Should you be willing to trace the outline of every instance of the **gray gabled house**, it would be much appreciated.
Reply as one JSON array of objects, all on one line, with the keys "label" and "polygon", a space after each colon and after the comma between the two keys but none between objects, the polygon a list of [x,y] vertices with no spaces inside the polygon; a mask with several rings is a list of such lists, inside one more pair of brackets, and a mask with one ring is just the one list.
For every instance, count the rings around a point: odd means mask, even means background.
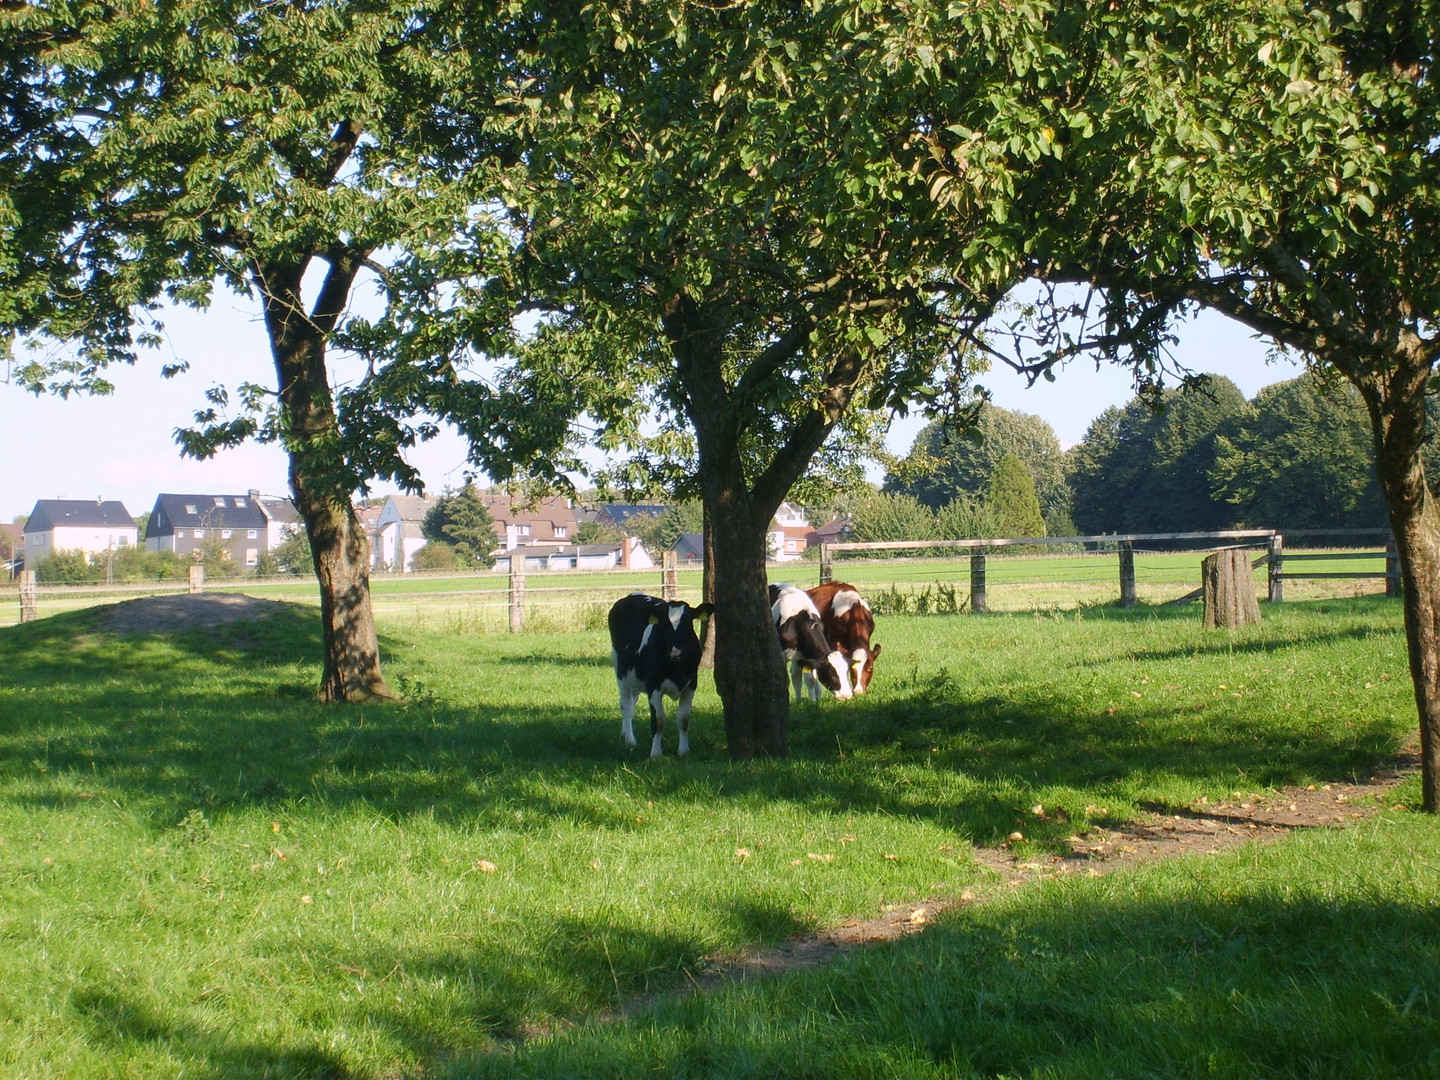
[{"label": "gray gabled house", "polygon": [[173,552],[189,557],[208,541],[218,538],[229,552],[236,566],[242,569],[254,569],[261,554],[279,545],[288,530],[299,523],[290,500],[262,496],[257,489],[243,495],[159,494],[148,521],[145,542],[147,549]]}]

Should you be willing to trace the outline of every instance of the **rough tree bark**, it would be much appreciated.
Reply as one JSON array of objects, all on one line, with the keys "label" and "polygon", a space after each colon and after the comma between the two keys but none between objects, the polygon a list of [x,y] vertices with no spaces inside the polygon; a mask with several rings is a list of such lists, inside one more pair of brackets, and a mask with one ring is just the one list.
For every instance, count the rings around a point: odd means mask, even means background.
[{"label": "rough tree bark", "polygon": [[1374,436],[1378,476],[1385,498],[1402,572],[1404,616],[1408,655],[1419,719],[1422,765],[1423,808],[1428,812],[1440,812],[1440,515],[1425,478],[1423,452],[1426,429],[1425,391],[1431,375],[1431,349],[1417,338],[1409,339],[1383,373],[1346,371],[1365,398]]},{"label": "rough tree bark", "polygon": [[696,433],[699,472],[708,524],[707,558],[713,558],[713,592],[716,597],[714,678],[723,706],[731,760],[787,755],[789,702],[783,659],[770,614],[766,568],[768,523],[847,408],[860,373],[860,359],[848,353],[832,359],[814,407],[786,430],[767,464],[746,461],[746,424],[764,422],[765,412],[752,398],[771,371],[807,347],[809,324],[799,325],[769,347],[733,385],[727,383],[724,347],[730,312],[722,302],[708,306],[678,297],[661,316],[684,393],[686,411]]},{"label": "rough tree bark", "polygon": [[328,271],[312,312],[304,309],[301,287],[308,259],[254,266],[278,380],[284,440],[289,456],[289,480],[297,511],[304,521],[320,590],[325,666],[318,695],[323,701],[350,702],[395,698],[382,677],[378,641],[369,592],[370,545],[355,513],[341,455],[339,427],[325,361],[326,339],[343,311],[363,254],[337,249],[328,253]]},{"label": "rough tree bark", "polygon": [[1260,623],[1261,619],[1249,555],[1247,549],[1229,549],[1215,552],[1202,561],[1202,584],[1204,613],[1203,624],[1206,628],[1237,628],[1241,626]]}]

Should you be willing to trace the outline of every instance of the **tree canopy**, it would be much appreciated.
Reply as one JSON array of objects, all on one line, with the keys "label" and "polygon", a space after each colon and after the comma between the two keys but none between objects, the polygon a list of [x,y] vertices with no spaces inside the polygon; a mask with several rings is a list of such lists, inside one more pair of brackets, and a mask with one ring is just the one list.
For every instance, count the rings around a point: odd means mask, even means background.
[{"label": "tree canopy", "polygon": [[1376,479],[1373,447],[1368,420],[1356,389],[1342,381],[1319,384],[1313,377],[1304,376],[1263,389],[1249,406],[1233,416],[1218,430],[1210,476],[1213,494],[1232,506],[1236,526],[1305,529],[1383,527],[1386,520],[1384,500]]},{"label": "tree canopy", "polygon": [[980,410],[973,425],[960,432],[940,418],[931,422],[919,431],[907,456],[887,475],[885,489],[913,495],[926,505],[938,510],[959,495],[985,499],[1000,459],[1013,452],[1026,466],[1047,522],[1068,520],[1071,502],[1067,460],[1051,425],[1038,416],[985,404]]},{"label": "tree canopy", "polygon": [[1247,404],[1240,390],[1229,379],[1213,378],[1206,385],[1161,391],[1158,400],[1139,396],[1123,408],[1112,407],[1091,423],[1084,440],[1071,451],[1074,520],[1081,534],[1190,531],[1227,528],[1234,509],[1211,495],[1210,474],[1216,456],[1216,434],[1224,423],[1244,410]]},{"label": "tree canopy", "polygon": [[[60,342],[70,349],[29,354],[17,370],[22,386],[62,393],[107,390],[106,366],[136,361],[140,349],[164,339],[159,314],[167,302],[205,308],[218,286],[255,298],[262,315],[276,370],[271,386],[226,386],[226,372],[216,372],[193,428],[178,435],[183,452],[199,457],[251,437],[280,440],[290,456],[291,492],[308,531],[320,585],[326,649],[321,695],[335,700],[385,696],[368,594],[368,548],[349,499],[376,477],[419,486],[403,451],[435,430],[429,395],[464,391],[443,342],[341,378],[329,366],[337,340],[362,348],[372,332],[349,308],[361,281],[373,282],[390,302],[432,309],[443,291],[445,252],[465,225],[472,256],[485,237],[469,166],[497,151],[480,128],[455,129],[456,106],[484,101],[513,50],[526,20],[506,21],[517,5],[470,9],[422,0],[407,2],[270,4],[259,0],[123,1],[102,7],[46,2],[3,6],[5,87],[12,92],[0,154],[0,345],[9,356],[16,341]],[[181,357],[165,373],[202,365],[204,357]]]}]

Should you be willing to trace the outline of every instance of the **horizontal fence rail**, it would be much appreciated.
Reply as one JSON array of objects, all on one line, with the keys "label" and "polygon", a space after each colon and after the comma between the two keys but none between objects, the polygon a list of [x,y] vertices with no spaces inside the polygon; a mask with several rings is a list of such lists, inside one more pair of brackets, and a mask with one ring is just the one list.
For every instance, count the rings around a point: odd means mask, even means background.
[{"label": "horizontal fence rail", "polygon": [[[819,545],[819,581],[834,581],[838,562],[852,582],[895,612],[986,612],[995,601],[1008,609],[1070,607],[1092,603],[1138,604],[1142,592],[1147,603],[1179,603],[1199,599],[1199,566],[1177,561],[1182,556],[1232,548],[1260,549],[1252,563],[1271,602],[1283,602],[1287,584],[1305,581],[1384,580],[1386,595],[1399,596],[1402,587],[1398,558],[1386,531],[1327,531],[1227,530],[1221,531],[834,543]],[[701,587],[699,570],[666,557],[660,566],[639,570],[624,567],[501,572],[494,570],[372,574],[371,596],[377,614],[443,622],[461,632],[602,628],[610,603],[632,590],[698,603]],[[20,581],[0,584],[0,625],[29,621],[45,614],[146,596],[225,591],[306,603],[319,601],[313,577],[207,579],[197,566],[194,580],[123,583],[46,583],[23,571]],[[1298,537],[1370,542],[1344,551],[1287,550],[1285,541]],[[813,575],[817,564],[805,559],[771,566],[772,581]],[[1326,586],[1302,587],[1301,597],[1340,595]],[[956,558],[929,558],[939,551]]]}]

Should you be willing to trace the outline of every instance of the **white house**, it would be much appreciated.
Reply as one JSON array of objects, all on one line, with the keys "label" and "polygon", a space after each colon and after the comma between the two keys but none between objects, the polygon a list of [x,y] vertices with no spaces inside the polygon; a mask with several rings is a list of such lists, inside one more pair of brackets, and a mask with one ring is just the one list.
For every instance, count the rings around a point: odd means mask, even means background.
[{"label": "white house", "polygon": [[627,537],[619,544],[558,545],[529,545],[516,547],[497,553],[494,569],[498,572],[508,572],[513,558],[523,559],[523,569],[527,571],[559,570],[649,569],[656,565],[637,538]]},{"label": "white house", "polygon": [[794,561],[800,558],[808,545],[806,538],[811,529],[802,509],[785,500],[781,504],[772,520],[769,535],[770,558],[778,562]]},{"label": "white house", "polygon": [[135,520],[119,500],[38,500],[23,528],[25,566],[33,568],[37,562],[63,551],[80,551],[90,555],[138,544],[138,532]]},{"label": "white house", "polygon": [[393,495],[387,498],[376,523],[376,537],[373,556],[374,564],[408,572],[412,570],[411,559],[427,543],[420,529],[426,514],[436,504],[437,498],[409,495]]}]

